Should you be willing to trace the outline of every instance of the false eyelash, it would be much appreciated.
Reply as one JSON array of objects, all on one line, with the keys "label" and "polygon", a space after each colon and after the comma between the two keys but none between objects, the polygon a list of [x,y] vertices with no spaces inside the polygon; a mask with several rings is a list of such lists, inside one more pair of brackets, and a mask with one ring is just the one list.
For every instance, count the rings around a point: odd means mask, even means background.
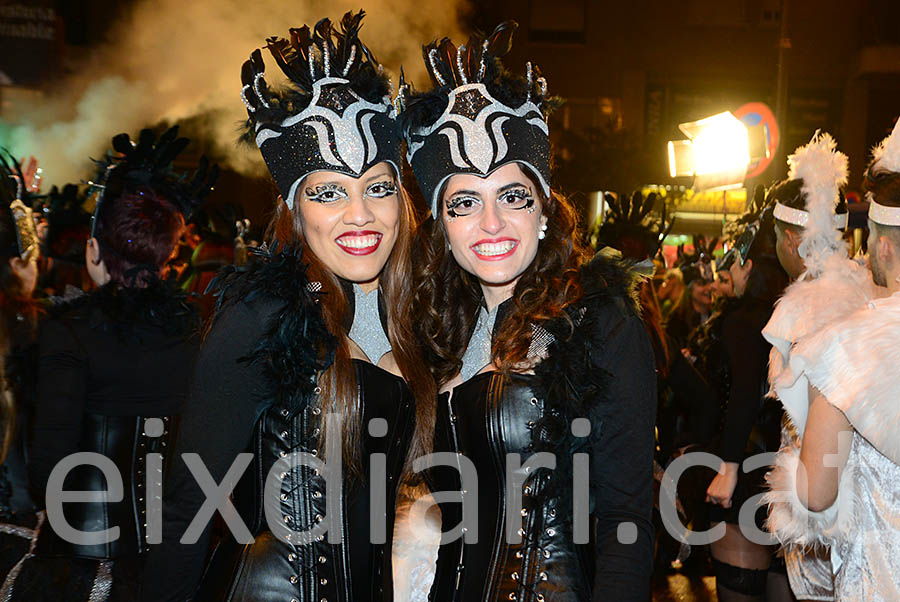
[{"label": "false eyelash", "polygon": [[520,199],[525,199],[527,202],[525,206],[520,209],[527,209],[534,205],[534,197],[528,190],[524,189],[513,189],[508,191],[502,195],[502,198],[514,197]]},{"label": "false eyelash", "polygon": [[447,212],[448,216],[455,218],[461,216],[454,210],[462,203],[468,200],[478,201],[473,197],[458,197],[450,201],[447,205]]},{"label": "false eyelash", "polygon": [[[388,180],[381,182],[377,182],[371,185],[369,189],[376,186],[381,186],[386,190],[382,196],[389,196],[397,192],[397,188],[395,182]],[[367,196],[370,194],[367,188],[366,195]]]},{"label": "false eyelash", "polygon": [[[320,202],[327,202],[320,199],[323,194],[327,192],[334,192],[338,193],[344,197],[348,196],[346,189],[336,184],[323,184],[325,185],[316,186],[315,190],[308,188],[304,191],[309,200]],[[333,201],[338,199],[329,199]]]}]

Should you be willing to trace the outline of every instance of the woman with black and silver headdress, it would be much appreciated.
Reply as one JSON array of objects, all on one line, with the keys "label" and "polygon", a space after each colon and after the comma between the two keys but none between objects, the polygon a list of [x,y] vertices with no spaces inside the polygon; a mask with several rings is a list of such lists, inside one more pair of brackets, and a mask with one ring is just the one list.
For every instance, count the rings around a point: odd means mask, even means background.
[{"label": "woman with black and silver headdress", "polygon": [[[653,543],[651,522],[655,382],[653,352],[635,306],[629,272],[601,254],[591,260],[577,235],[574,207],[550,189],[547,83],[530,63],[524,79],[505,73],[498,59],[509,51],[515,23],[507,22],[486,38],[475,35],[458,48],[448,39],[425,46],[424,56],[434,89],[426,94],[401,94],[400,102],[410,164],[435,218],[422,268],[422,330],[429,345],[431,369],[442,391],[437,401],[434,450],[456,460],[431,468],[427,478],[441,509],[445,543],[439,548],[431,597],[435,602],[489,600],[647,600]],[[555,469],[540,461],[553,456]],[[439,492],[457,491],[452,500]]]},{"label": "woman with black and silver headdress", "polygon": [[[248,600],[259,601],[390,601],[392,597],[390,542],[393,525],[394,499],[416,426],[414,398],[433,396],[433,383],[411,335],[413,319],[409,309],[412,206],[399,181],[399,141],[388,81],[369,49],[357,38],[364,13],[347,13],[337,29],[326,18],[310,28],[290,29],[290,39],[268,38],[267,48],[289,81],[279,93],[267,86],[262,53],[257,49],[243,66],[241,97],[248,110],[248,137],[257,144],[281,195],[271,230],[275,240],[245,267],[225,271],[215,286],[219,295],[218,310],[200,356],[191,397],[181,425],[177,461],[165,492],[163,544],[151,559],[146,600]],[[201,583],[214,512],[204,506],[210,482],[223,483],[224,493],[212,496],[216,504],[222,503],[229,532],[215,550]],[[236,513],[224,497],[235,487]],[[189,467],[181,459],[192,457],[197,461]]]}]

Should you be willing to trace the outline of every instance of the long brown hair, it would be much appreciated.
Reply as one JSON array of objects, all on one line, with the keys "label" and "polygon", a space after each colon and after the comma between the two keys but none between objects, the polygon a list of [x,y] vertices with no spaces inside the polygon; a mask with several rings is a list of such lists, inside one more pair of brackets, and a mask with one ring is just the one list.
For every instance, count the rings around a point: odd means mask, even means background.
[{"label": "long brown hair", "polygon": [[[501,372],[511,372],[526,366],[533,324],[566,316],[565,308],[579,300],[583,294],[578,269],[590,256],[589,248],[582,243],[579,235],[576,212],[569,200],[552,190],[549,199],[541,196],[542,212],[547,218],[546,237],[539,244],[535,258],[516,283],[513,294],[514,309],[507,314],[492,347],[492,360]],[[417,268],[418,285],[416,303],[421,308],[423,337],[430,349],[432,369],[436,383],[445,384],[460,371],[464,352],[475,325],[482,293],[478,280],[460,268],[447,247],[447,241],[440,215],[437,215],[424,239],[425,259]]]},{"label": "long brown hair", "polygon": [[[378,281],[385,299],[389,339],[394,358],[416,401],[416,430],[407,458],[407,471],[415,458],[430,452],[434,422],[433,406],[436,388],[427,366],[421,361],[422,351],[412,332],[415,317],[413,311],[412,249],[416,219],[411,199],[398,180],[397,188],[400,213],[397,239]],[[326,302],[320,304],[323,318],[329,331],[336,336],[338,343],[333,364],[319,375],[319,382],[326,405],[321,416],[334,412],[342,417],[342,450],[345,467],[349,474],[359,476],[362,472],[360,453],[362,426],[358,405],[355,373],[343,324],[348,302],[338,279],[303,242],[302,225],[299,208],[292,212],[283,200],[279,199],[275,215],[268,229],[269,237],[282,242],[301,243],[303,250],[302,259],[309,265],[308,274],[311,281],[320,281]],[[320,428],[319,448],[325,450],[325,428]]]}]

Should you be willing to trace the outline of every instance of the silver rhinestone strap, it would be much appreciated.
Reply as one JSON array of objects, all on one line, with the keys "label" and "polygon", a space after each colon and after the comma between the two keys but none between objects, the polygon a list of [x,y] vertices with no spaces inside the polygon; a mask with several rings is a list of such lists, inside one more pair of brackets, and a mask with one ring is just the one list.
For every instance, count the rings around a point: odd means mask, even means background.
[{"label": "silver rhinestone strap", "polygon": [[313,82],[316,80],[314,63],[314,45],[310,45],[308,49],[308,59],[310,75]]},{"label": "silver rhinestone strap", "polygon": [[457,49],[456,57],[457,67],[463,84],[467,84],[469,83],[467,78],[465,72],[463,65],[463,54],[465,50],[465,45],[460,45]]},{"label": "silver rhinestone strap", "polygon": [[260,83],[264,77],[264,73],[257,73],[254,77],[254,83],[253,85],[255,94],[259,99],[262,105],[266,108],[271,108],[269,104],[265,99],[260,88]]},{"label": "silver rhinestone strap", "polygon": [[485,74],[486,68],[485,55],[487,51],[489,44],[487,40],[484,40],[482,47],[482,51],[481,55],[479,72],[477,78],[478,82],[482,82]]},{"label": "silver rhinestone strap", "polygon": [[433,48],[429,53],[429,60],[434,76],[441,86],[446,85],[446,82],[442,76],[439,72],[437,68],[436,61],[437,49]]},{"label": "silver rhinestone strap", "polygon": [[246,93],[249,88],[250,90],[250,85],[246,84],[241,88],[240,95],[242,101],[245,106],[249,112],[255,112],[256,108],[251,104],[247,98]]},{"label": "silver rhinestone strap", "polygon": [[356,55],[356,45],[352,45],[351,48],[350,55],[346,64],[343,69],[342,76],[346,76],[348,73],[355,59]]},{"label": "silver rhinestone strap", "polygon": [[530,61],[526,63],[526,70],[527,92],[527,97],[526,102],[530,102],[531,98],[533,83],[533,69],[532,64]]},{"label": "silver rhinestone strap", "polygon": [[322,49],[323,55],[324,73],[325,77],[330,76],[330,53],[328,47],[328,43],[325,41],[323,41]]}]

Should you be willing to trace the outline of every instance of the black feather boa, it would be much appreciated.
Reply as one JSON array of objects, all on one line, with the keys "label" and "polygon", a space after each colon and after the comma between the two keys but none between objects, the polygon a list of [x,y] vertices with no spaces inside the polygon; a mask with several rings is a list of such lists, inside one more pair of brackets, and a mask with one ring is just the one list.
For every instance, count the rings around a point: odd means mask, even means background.
[{"label": "black feather boa", "polygon": [[58,304],[50,314],[56,315],[73,310],[86,315],[90,328],[114,333],[124,340],[140,340],[142,331],[150,328],[172,336],[199,334],[200,320],[196,307],[189,302],[187,294],[177,289],[173,282],[148,277],[146,287],[121,287],[113,283],[109,283],[90,293]]},{"label": "black feather boa", "polygon": [[216,295],[218,311],[239,300],[250,304],[256,300],[278,300],[282,305],[251,352],[240,360],[260,365],[268,378],[274,385],[278,402],[299,411],[301,399],[312,393],[316,385],[317,374],[331,366],[338,340],[328,331],[318,305],[323,293],[310,289],[307,273],[308,265],[303,262],[301,247],[294,246],[279,247],[277,243],[273,247],[254,250],[255,260],[242,267],[226,266],[210,285],[208,291]]},{"label": "black feather boa", "polygon": [[[540,469],[549,479],[549,484],[542,488],[545,495],[558,495],[571,489],[572,460],[573,454],[586,452],[589,438],[575,438],[570,431],[571,421],[577,418],[588,417],[594,404],[610,402],[606,394],[612,375],[598,368],[594,357],[601,353],[597,343],[604,337],[599,321],[606,306],[622,303],[629,310],[639,314],[637,287],[642,277],[631,269],[632,262],[599,253],[581,268],[582,300],[566,309],[574,329],[564,317],[541,325],[555,337],[547,350],[547,356],[534,367],[535,378],[534,394],[544,401],[543,417],[536,423],[532,432],[532,448],[535,453],[546,452],[555,454],[558,467],[554,470]],[[537,495],[535,503],[541,503],[543,495]]]}]

